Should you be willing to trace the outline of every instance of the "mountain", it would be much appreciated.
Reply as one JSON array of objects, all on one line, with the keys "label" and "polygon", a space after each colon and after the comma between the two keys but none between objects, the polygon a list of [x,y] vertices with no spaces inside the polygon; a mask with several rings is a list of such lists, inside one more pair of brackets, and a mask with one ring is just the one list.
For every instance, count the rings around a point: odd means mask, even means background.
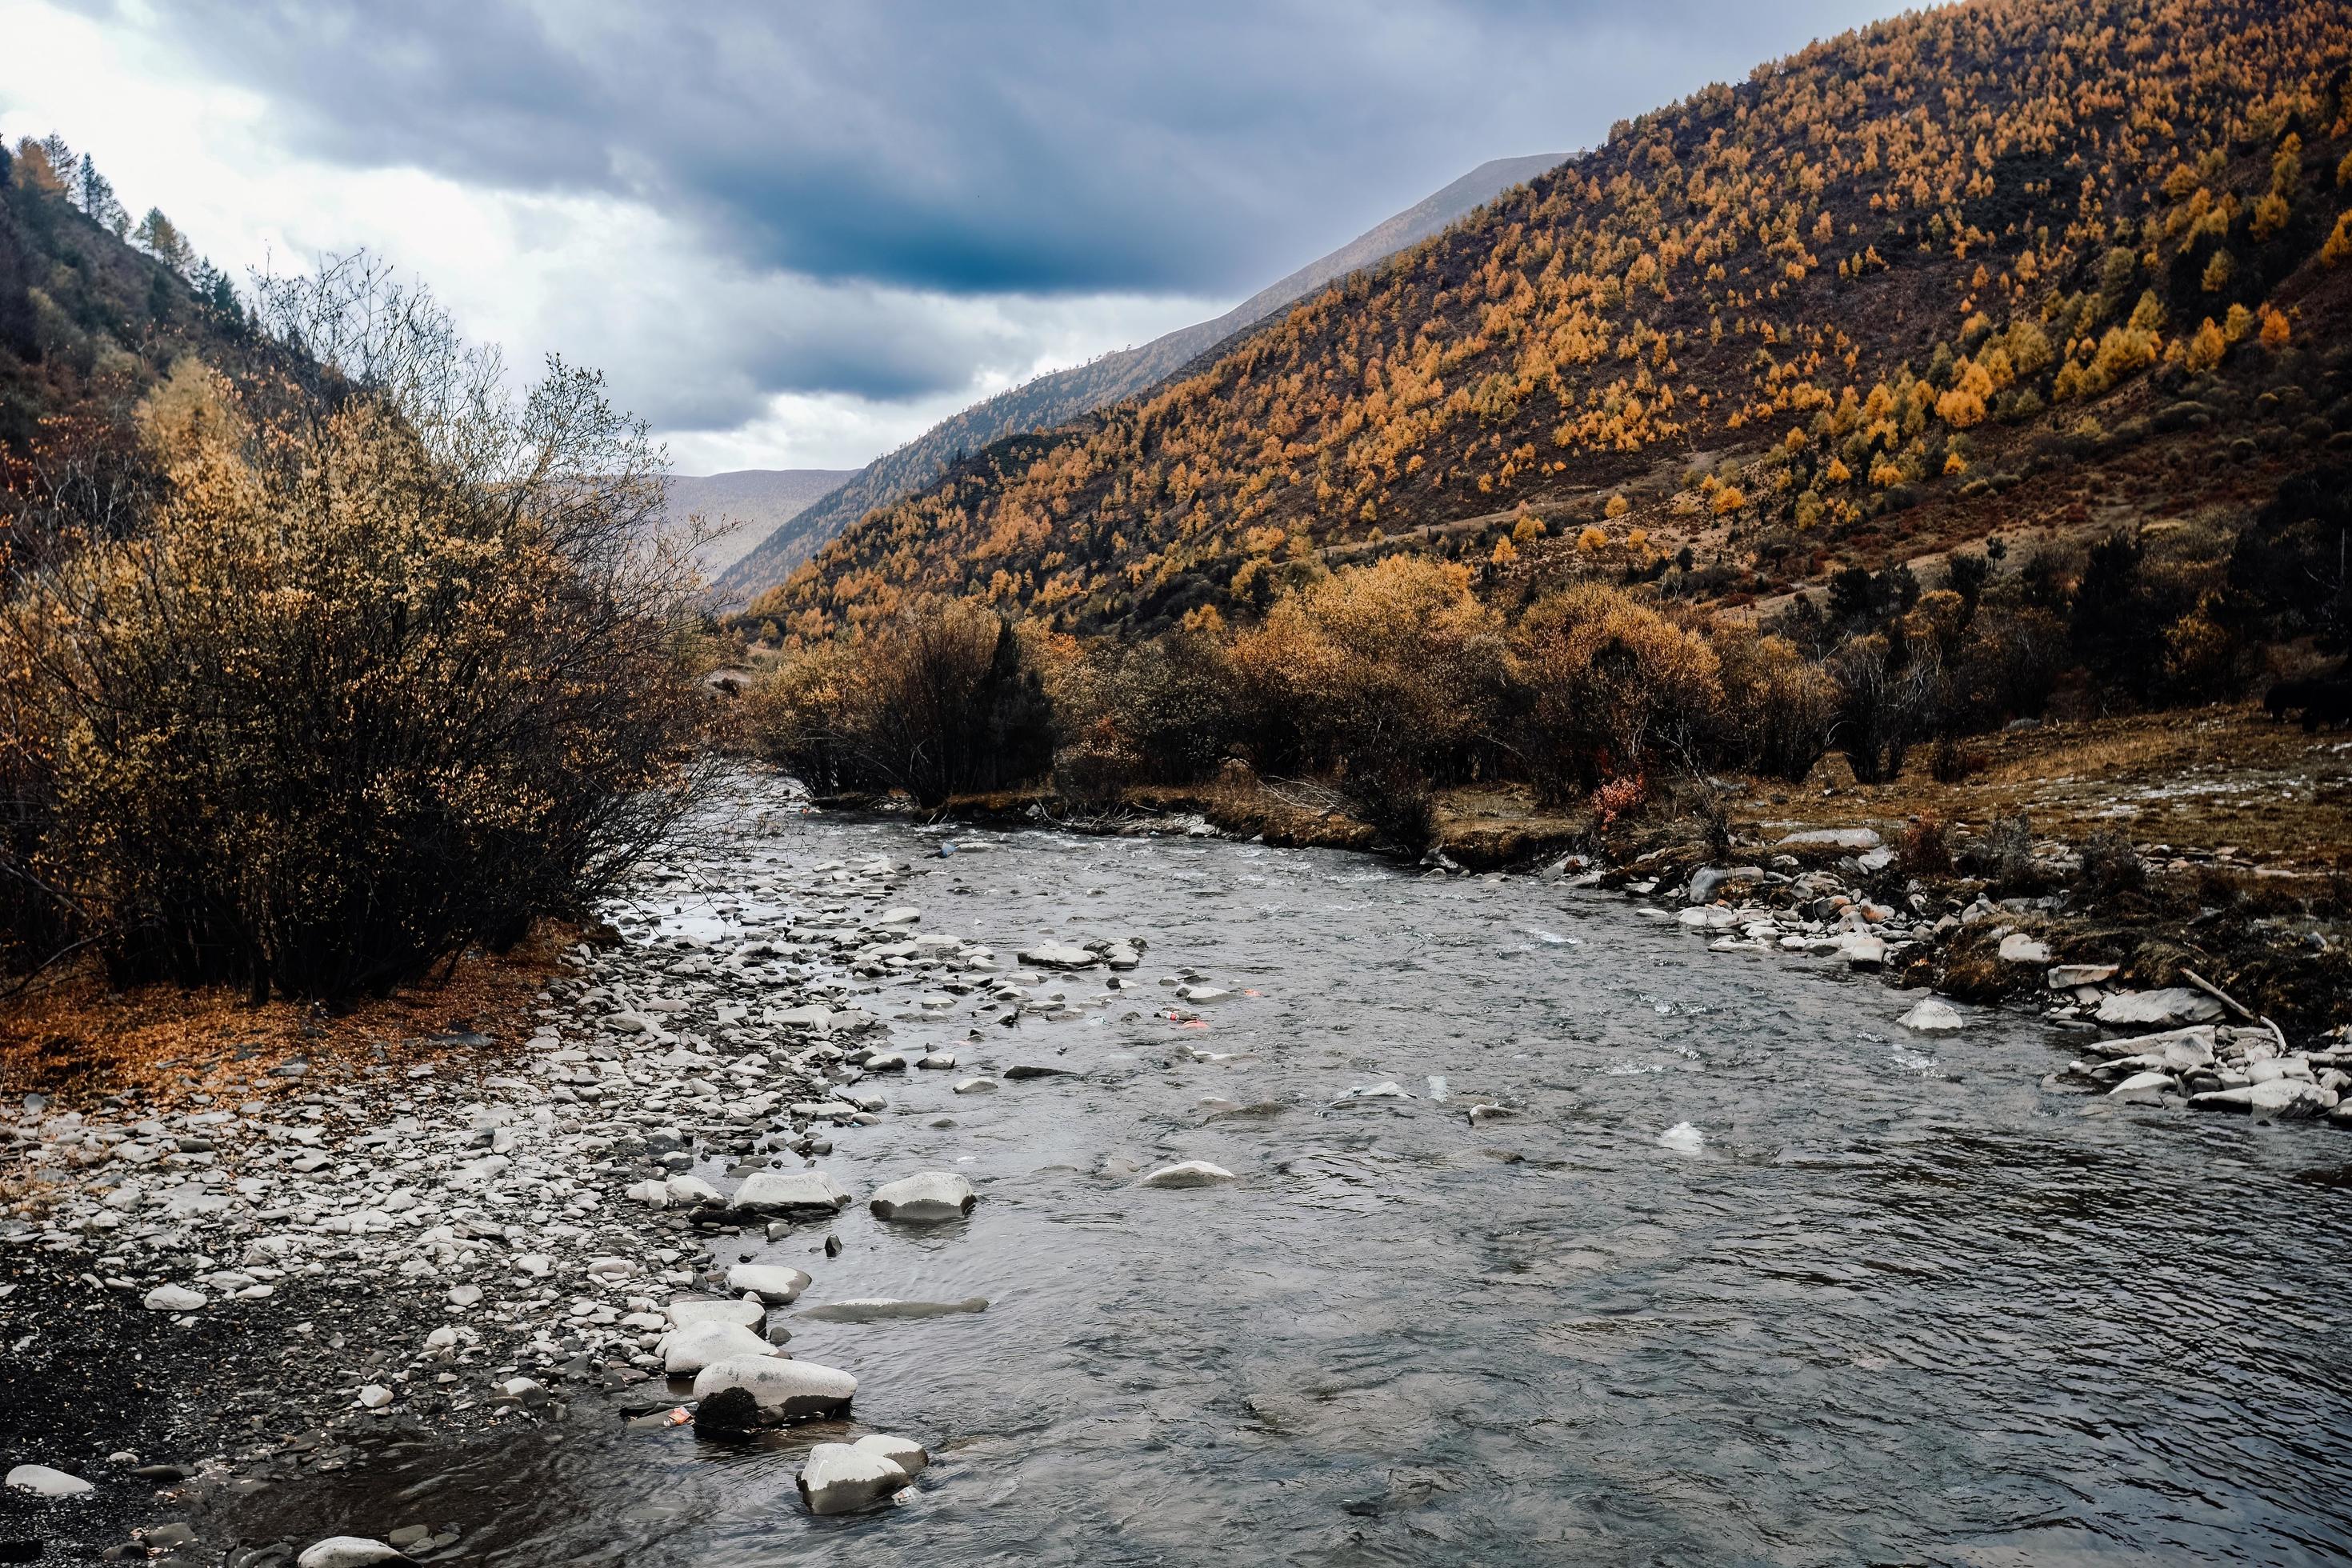
[{"label": "mountain", "polygon": [[675,526],[698,514],[713,524],[724,520],[737,525],[732,531],[712,542],[700,552],[705,574],[721,573],[772,532],[858,472],[847,469],[747,469],[706,476],[672,475],[667,482],[667,520]]},{"label": "mountain", "polygon": [[1252,617],[1286,585],[1337,563],[1411,548],[1460,559],[1502,592],[1603,569],[1733,605],[2006,531],[2022,540],[2255,504],[2287,474],[2352,444],[2347,310],[2352,261],[2352,6],[2339,0],[2007,0],[1918,11],[1826,41],[1614,129],[1607,141],[1380,268],[1355,273],[1178,379],[1097,412],[976,452],[932,485],[861,520],[793,577],[771,613],[804,641],[871,622],[917,593],[973,595],[1066,628],[1150,631],[1196,611]]},{"label": "mountain", "polygon": [[935,480],[952,462],[1009,436],[1047,428],[1152,387],[1235,335],[1323,286],[1433,235],[1510,187],[1533,178],[1561,161],[1557,153],[1491,160],[1340,247],[1269,286],[1222,316],[1164,335],[1139,347],[1108,353],[1082,366],[1046,374],[967,409],[873,463],[747,552],[718,581],[721,591],[744,598],[782,581],[797,565],[860,517]]}]

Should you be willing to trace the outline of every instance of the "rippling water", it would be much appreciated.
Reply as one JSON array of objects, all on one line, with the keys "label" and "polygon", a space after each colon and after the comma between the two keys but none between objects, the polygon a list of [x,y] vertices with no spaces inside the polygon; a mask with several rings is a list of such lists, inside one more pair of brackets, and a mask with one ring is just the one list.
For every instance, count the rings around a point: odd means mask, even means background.
[{"label": "rippling water", "polygon": [[[926,925],[1012,948],[1049,936],[1146,935],[1143,999],[1178,965],[1256,994],[1203,1006],[1205,1029],[1106,1010],[961,1041],[970,1016],[893,1030],[982,1066],[1041,1060],[1086,1071],[959,1099],[935,1072],[891,1084],[892,1113],[821,1162],[854,1192],[923,1167],[963,1170],[984,1195],[965,1225],[895,1232],[849,1212],[839,1259],[811,1258],[812,1236],[720,1247],[810,1268],[809,1303],[856,1297],[990,1298],[984,1314],[863,1325],[796,1322],[793,1351],[857,1374],[856,1423],[803,1426],[747,1448],[672,1432],[506,1436],[465,1452],[417,1448],[368,1472],[263,1493],[277,1527],[459,1520],[474,1562],[513,1563],[1933,1562],[2031,1564],[2163,1557],[2289,1563],[2352,1554],[2352,1395],[2343,1373],[2352,1146],[2339,1132],[2109,1107],[2038,1087],[2063,1054],[2034,1021],[1981,1013],[1959,1038],[1920,1042],[1892,1024],[1904,1000],[1817,960],[1711,952],[1684,930],[1528,879],[1430,881],[1338,852],[988,833],[989,854],[935,862],[911,890]],[[793,1478],[807,1445],[870,1428],[928,1442],[936,1463],[901,1506],[863,1518],[809,1519]],[[904,826],[813,820],[772,841],[791,863],[929,845]],[[1244,1177],[1235,1188],[1141,1192],[1104,1161],[1210,1159]],[[1415,1097],[1331,1106],[1352,1088],[1391,1081]],[[1477,1099],[1506,1099],[1517,1113],[1474,1129],[1464,1112]],[[1210,1066],[1175,1053],[1178,1043],[1249,1058]],[[1279,1110],[1212,1117],[1204,1097]],[[1682,1122],[1701,1135],[1695,1153],[1659,1142]]]}]

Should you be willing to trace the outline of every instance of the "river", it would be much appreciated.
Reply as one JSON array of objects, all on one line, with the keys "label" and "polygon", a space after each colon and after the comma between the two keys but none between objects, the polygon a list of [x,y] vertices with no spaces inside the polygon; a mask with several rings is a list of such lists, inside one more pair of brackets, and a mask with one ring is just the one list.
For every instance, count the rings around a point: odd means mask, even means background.
[{"label": "river", "polygon": [[[2041,1085],[2065,1055],[2037,1019],[1976,1011],[1964,1036],[1924,1043],[1894,1025],[1908,998],[1819,958],[1707,952],[1702,939],[1612,897],[1521,879],[1428,878],[1354,855],[1234,843],[961,829],[911,888],[927,929],[997,946],[1134,933],[1151,944],[1129,991],[1070,1020],[998,1025],[977,991],[892,1038],[959,1052],[959,1071],[892,1077],[880,1125],[843,1131],[822,1164],[854,1193],[922,1168],[963,1172],[983,1194],[968,1222],[911,1230],[846,1212],[838,1258],[814,1249],[821,1228],[719,1246],[814,1274],[804,1305],[853,1298],[989,1299],[984,1313],[860,1325],[794,1320],[793,1353],[856,1373],[856,1421],[786,1429],[748,1446],[580,1421],[434,1448],[257,1498],[257,1528],[415,1515],[465,1525],[465,1562],[519,1564],[1688,1563],[2323,1561],[2352,1553],[2352,1384],[2343,1374],[2352,1143],[2328,1130],[2119,1109]],[[710,870],[728,890],[660,904],[639,933],[759,934],[762,866],[932,853],[940,837],[900,825],[812,816]],[[805,1447],[865,1429],[914,1436],[936,1455],[919,1489],[873,1515],[812,1520],[793,1492]],[[1135,1171],[1198,1158],[1238,1174],[1228,1188],[1142,1190]],[[1183,969],[1236,993],[1179,1024],[1163,978]],[[959,1097],[948,1080],[1019,1061],[1076,1071]],[[1100,973],[1062,983],[1075,999],[1101,994]],[[910,1012],[919,980],[873,1010]],[[1511,1113],[1474,1126],[1482,1100]]]}]

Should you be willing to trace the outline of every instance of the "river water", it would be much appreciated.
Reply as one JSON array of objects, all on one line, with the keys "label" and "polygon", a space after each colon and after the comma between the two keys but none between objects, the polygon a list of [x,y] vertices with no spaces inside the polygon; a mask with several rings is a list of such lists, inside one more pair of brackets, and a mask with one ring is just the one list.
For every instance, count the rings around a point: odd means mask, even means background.
[{"label": "river water", "polygon": [[[418,1448],[283,1498],[318,1526],[411,1513],[466,1525],[465,1561],[516,1564],[1855,1563],[2311,1562],[2352,1555],[2352,1384],[2344,1374],[2352,1221],[2352,1142],[2326,1130],[2107,1106],[2040,1087],[2064,1052],[2034,1019],[1978,1012],[1961,1037],[1923,1043],[1893,1025],[1907,998],[1819,959],[1707,952],[1701,939],[1612,898],[1519,878],[1431,879],[1344,852],[959,829],[987,852],[931,860],[909,890],[929,929],[1016,946],[1131,933],[1150,942],[1131,1001],[1003,1029],[971,1008],[892,1027],[897,1041],[957,1049],[965,1069],[1037,1062],[1081,1071],[960,1098],[940,1072],[891,1079],[882,1124],[843,1131],[823,1165],[854,1193],[925,1167],[963,1171],[984,1195],[965,1224],[898,1230],[845,1213],[839,1258],[812,1253],[814,1232],[719,1247],[813,1272],[806,1305],[845,1298],[989,1299],[984,1313],[866,1325],[795,1321],[793,1352],[857,1374],[856,1421],[800,1427],[741,1447],[669,1431],[526,1429],[458,1451]],[[793,1487],[806,1446],[870,1429],[929,1443],[935,1465],[898,1506],[865,1517],[810,1519]],[[817,818],[760,843],[787,862],[929,852],[937,840],[902,825]],[[1237,1173],[1234,1187],[1142,1191],[1129,1172],[1194,1158]],[[1183,967],[1237,993],[1180,1025],[1158,980]],[[759,919],[664,902],[670,927],[757,931]],[[1473,1127],[1469,1105],[1507,1100],[1514,1114]],[[1413,1098],[1348,1099],[1391,1081]]]}]

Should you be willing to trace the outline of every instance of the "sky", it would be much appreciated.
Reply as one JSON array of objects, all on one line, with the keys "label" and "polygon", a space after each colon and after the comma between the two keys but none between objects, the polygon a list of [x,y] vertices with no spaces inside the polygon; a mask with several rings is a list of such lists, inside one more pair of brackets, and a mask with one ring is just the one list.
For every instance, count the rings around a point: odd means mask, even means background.
[{"label": "sky", "polygon": [[1493,157],[1583,151],[1612,124],[1880,15],[1885,0],[1048,0],[621,5],[594,0],[0,0],[0,135],[58,133],[95,161],[135,215],[155,205],[232,277],[367,247],[430,285],[467,331],[527,370],[550,353],[599,368],[690,474],[749,468],[854,468],[1003,387],[1212,316]]}]

